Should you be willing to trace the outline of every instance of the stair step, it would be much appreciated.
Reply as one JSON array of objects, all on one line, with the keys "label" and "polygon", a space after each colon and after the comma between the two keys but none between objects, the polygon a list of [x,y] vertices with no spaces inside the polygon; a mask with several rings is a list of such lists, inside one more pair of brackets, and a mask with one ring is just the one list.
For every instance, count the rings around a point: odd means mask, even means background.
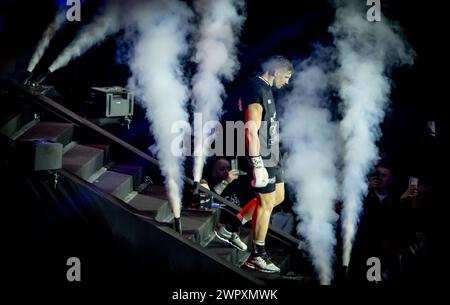
[{"label": "stair step", "polygon": [[247,245],[248,249],[247,251],[241,251],[237,249],[231,245],[215,237],[213,241],[209,244],[207,248],[225,261],[231,263],[237,267],[242,266],[247,259],[250,254],[251,246],[251,228],[241,228],[239,235],[242,241]]},{"label": "stair step", "polygon": [[220,218],[220,208],[215,210],[207,211],[182,211],[182,227],[183,233],[189,234],[193,234],[194,236],[193,242],[197,243],[204,247],[206,246],[215,238],[214,229],[217,225]]},{"label": "stair step", "polygon": [[130,192],[123,200],[126,204],[127,203],[134,199],[138,194],[136,191],[134,191]]},{"label": "stair step", "polygon": [[101,168],[90,176],[87,180],[88,182],[92,183],[96,180],[108,170],[106,167],[101,167]]},{"label": "stair step", "polygon": [[255,276],[261,279],[268,279],[272,280],[277,279],[285,275],[290,271],[291,263],[291,253],[288,252],[285,247],[282,247],[278,245],[274,245],[275,240],[266,241],[266,250],[273,263],[280,268],[280,274],[273,274],[256,271],[247,267],[243,266],[241,267],[251,272]]},{"label": "stair step", "polygon": [[217,239],[209,245],[208,249],[226,261],[235,265],[236,267],[240,267],[247,272],[253,277],[257,278],[266,282],[270,281],[270,282],[295,278],[299,280],[303,280],[303,277],[289,273],[290,261],[291,256],[282,249],[275,250],[267,247],[267,251],[271,259],[280,269],[280,273],[267,273],[248,268],[244,264],[250,255],[251,247],[246,251],[239,251],[230,245],[226,248],[227,244],[222,242],[222,247],[220,244],[218,239]]},{"label": "stair step", "polygon": [[132,200],[127,203],[129,205],[138,210],[140,214],[154,218],[156,221],[160,222],[169,223],[173,219],[173,215],[169,204],[167,200],[161,199],[157,197],[148,195],[137,194]]},{"label": "stair step", "polygon": [[240,231],[239,235],[242,241],[247,244],[248,250],[246,251],[241,251],[226,243],[216,237],[208,246],[208,250],[214,253],[225,261],[231,263],[237,267],[241,267],[260,279],[271,280],[278,279],[282,276],[286,275],[290,270],[290,265],[291,255],[285,249],[285,248],[272,245],[269,242],[266,246],[267,251],[273,262],[281,269],[280,274],[273,274],[263,273],[248,268],[244,266],[245,261],[247,260],[250,254],[251,248],[252,235],[251,228],[243,227]]},{"label": "stair step", "polygon": [[145,195],[147,195],[164,201],[168,204],[163,205],[156,215],[155,220],[159,222],[164,223],[172,222],[173,218],[173,215],[172,210],[170,204],[168,200],[166,188],[164,185],[156,184],[158,185],[150,185],[140,192],[140,194]]},{"label": "stair step", "polygon": [[166,189],[164,185],[151,185],[145,189],[140,193],[148,195],[164,200],[168,201],[168,199]]},{"label": "stair step", "polygon": [[127,175],[110,171],[107,171],[92,183],[105,192],[115,196],[120,199],[123,200],[133,191],[132,186],[132,176]]},{"label": "stair step", "polygon": [[16,140],[20,138],[23,134],[36,125],[40,122],[39,119],[36,119],[29,122],[24,125],[13,134],[9,137],[13,140]]},{"label": "stair step", "polygon": [[133,185],[135,189],[144,182],[144,170],[142,166],[131,165],[125,164],[117,164],[113,166],[109,169],[109,170],[133,176]]},{"label": "stair step", "polygon": [[79,144],[75,144],[73,148],[67,151],[63,156],[63,168],[75,174],[85,180],[87,180],[91,176],[103,166],[104,156],[103,150]]},{"label": "stair step", "polygon": [[269,242],[266,246],[266,248],[267,252],[272,260],[281,270],[281,274],[283,275],[287,273],[290,269],[291,261],[291,254],[286,251],[286,248],[282,247],[273,247]]},{"label": "stair step", "polygon": [[20,130],[21,128],[34,120],[34,116],[33,113],[25,111],[21,112],[17,110],[4,115],[2,118],[0,125],[0,133],[8,137],[12,138],[16,132]]},{"label": "stair step", "polygon": [[317,280],[313,274],[302,274],[289,271],[286,273],[281,267],[281,273],[266,273],[247,268],[248,267],[242,267],[253,277],[259,279],[263,281],[272,285],[276,285],[285,283],[290,285],[294,283],[301,285],[305,285],[305,284],[309,285],[314,284],[312,285],[317,285]]},{"label": "stair step", "polygon": [[44,139],[61,143],[65,146],[71,142],[73,137],[74,131],[74,125],[68,123],[46,122],[40,122],[32,127],[21,136],[20,135],[19,139],[23,140]]},{"label": "stair step", "polygon": [[111,145],[110,144],[106,144],[88,143],[83,143],[83,145],[99,149],[103,150],[104,154],[104,163],[108,163],[109,162],[109,158]]}]

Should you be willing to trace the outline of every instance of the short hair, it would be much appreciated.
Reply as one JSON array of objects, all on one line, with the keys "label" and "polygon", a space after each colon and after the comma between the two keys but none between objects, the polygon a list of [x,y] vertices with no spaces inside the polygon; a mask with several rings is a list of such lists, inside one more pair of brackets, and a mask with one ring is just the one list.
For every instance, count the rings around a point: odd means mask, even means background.
[{"label": "short hair", "polygon": [[394,166],[391,160],[384,158],[385,159],[380,159],[377,163],[375,167],[375,168],[380,167],[382,167],[390,170],[391,172],[391,174],[394,170]]},{"label": "short hair", "polygon": [[275,70],[281,69],[285,69],[288,71],[293,72],[294,68],[293,69],[293,65],[290,60],[289,60],[283,56],[279,55],[274,55],[269,58],[264,62],[261,65],[262,71],[265,72],[269,72],[270,74],[274,74]]}]

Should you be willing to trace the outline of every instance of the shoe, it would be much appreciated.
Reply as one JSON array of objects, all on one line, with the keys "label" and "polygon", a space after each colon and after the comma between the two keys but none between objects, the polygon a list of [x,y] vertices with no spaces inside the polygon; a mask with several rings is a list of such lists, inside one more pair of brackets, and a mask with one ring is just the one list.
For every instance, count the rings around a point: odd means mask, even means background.
[{"label": "shoe", "polygon": [[230,244],[236,248],[241,251],[246,251],[247,249],[247,245],[243,242],[242,242],[237,233],[231,232],[227,230],[226,229],[222,224],[219,228],[214,231],[216,236],[221,240]]},{"label": "shoe", "polygon": [[277,267],[274,263],[272,263],[267,253],[266,253],[259,255],[255,255],[253,254],[249,257],[245,263],[245,266],[249,268],[268,273],[279,273],[281,268]]}]

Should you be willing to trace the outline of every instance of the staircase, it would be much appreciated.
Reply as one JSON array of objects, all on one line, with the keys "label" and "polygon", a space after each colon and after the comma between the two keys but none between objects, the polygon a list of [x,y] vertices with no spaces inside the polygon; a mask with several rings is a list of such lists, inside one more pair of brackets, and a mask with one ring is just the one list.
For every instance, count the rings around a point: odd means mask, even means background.
[{"label": "staircase", "polygon": [[[123,162],[118,158],[110,157],[116,155],[117,143],[110,141],[94,142],[93,138],[84,134],[80,124],[89,129],[92,126],[61,106],[32,92],[29,97],[21,103],[13,103],[1,117],[0,124],[0,134],[16,143],[24,140],[43,139],[63,144],[62,169],[82,180],[95,190],[117,199],[124,206],[129,207],[129,212],[165,231],[170,230],[173,217],[164,186],[160,184],[152,184],[148,176],[149,170],[140,164]],[[308,266],[297,248],[296,239],[284,237],[282,233],[271,230],[267,240],[267,249],[274,261],[281,269],[281,274],[265,274],[246,269],[243,264],[250,254],[248,251],[240,251],[216,238],[213,228],[237,212],[222,202],[221,208],[206,210],[182,210],[183,242],[203,250],[197,255],[221,262],[236,272],[241,273],[255,282],[268,284],[288,281],[292,283],[301,284],[314,282]],[[251,250],[251,233],[250,224],[241,229],[240,236]],[[46,114],[49,110],[58,108],[65,113],[69,113],[66,120],[52,114]],[[20,92],[29,93],[27,88],[19,88]],[[34,104],[35,97],[38,101],[38,105]]]}]

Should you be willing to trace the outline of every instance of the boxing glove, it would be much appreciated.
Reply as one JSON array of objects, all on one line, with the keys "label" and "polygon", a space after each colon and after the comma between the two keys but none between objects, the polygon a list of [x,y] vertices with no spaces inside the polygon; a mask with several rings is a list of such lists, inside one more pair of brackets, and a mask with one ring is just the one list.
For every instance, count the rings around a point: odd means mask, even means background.
[{"label": "boxing glove", "polygon": [[265,169],[263,161],[260,155],[256,157],[251,157],[251,161],[253,166],[253,179],[251,183],[253,187],[261,188],[267,186],[269,179],[268,173],[266,167]]}]

